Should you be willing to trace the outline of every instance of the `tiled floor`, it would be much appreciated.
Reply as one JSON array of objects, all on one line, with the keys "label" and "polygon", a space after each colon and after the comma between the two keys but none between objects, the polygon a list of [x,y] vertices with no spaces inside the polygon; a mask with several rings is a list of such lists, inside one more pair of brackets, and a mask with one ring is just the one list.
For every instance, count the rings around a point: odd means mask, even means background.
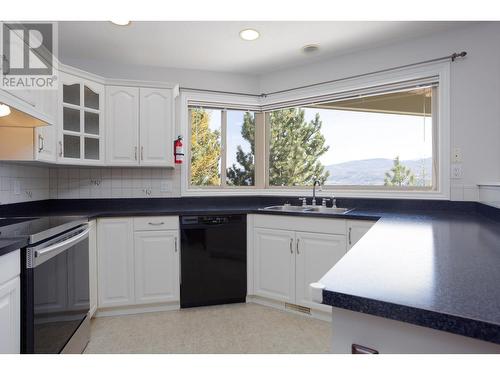
[{"label": "tiled floor", "polygon": [[254,304],[234,304],[218,306],[186,309],[174,311],[112,317],[94,318],[91,325],[91,339],[85,353],[256,353],[329,353],[331,325],[326,322]]}]

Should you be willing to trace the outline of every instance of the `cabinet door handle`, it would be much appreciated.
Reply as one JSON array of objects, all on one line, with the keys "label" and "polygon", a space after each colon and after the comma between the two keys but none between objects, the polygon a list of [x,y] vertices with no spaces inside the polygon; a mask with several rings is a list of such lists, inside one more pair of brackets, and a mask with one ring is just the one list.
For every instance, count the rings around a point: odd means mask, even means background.
[{"label": "cabinet door handle", "polygon": [[299,249],[299,245],[300,239],[297,239],[296,246],[296,253],[299,255],[300,254]]},{"label": "cabinet door handle", "polygon": [[175,246],[174,244],[175,247],[174,248],[176,253],[178,251],[177,242],[177,237],[174,238],[174,242]]},{"label": "cabinet door handle", "polygon": [[38,136],[39,141],[39,145],[38,152],[41,153],[43,151],[44,147],[44,138],[40,133]]},{"label": "cabinet door handle", "polygon": [[59,157],[62,157],[63,155],[63,148],[62,141],[59,141],[59,145],[60,149],[59,153]]},{"label": "cabinet door handle", "polygon": [[351,235],[352,229],[353,228],[349,227],[348,234],[348,241],[349,245],[352,245],[352,239],[351,241],[352,236]]},{"label": "cabinet door handle", "polygon": [[293,254],[293,238],[290,238],[290,243],[289,245],[291,254]]},{"label": "cabinet door handle", "polygon": [[164,225],[164,222],[148,222],[149,225],[156,226]]},{"label": "cabinet door handle", "polygon": [[141,146],[141,160],[144,160],[143,154],[144,148],[145,147]]},{"label": "cabinet door handle", "polygon": [[137,146],[135,146],[134,151],[134,156],[135,160],[137,160],[137,156],[138,150]]}]

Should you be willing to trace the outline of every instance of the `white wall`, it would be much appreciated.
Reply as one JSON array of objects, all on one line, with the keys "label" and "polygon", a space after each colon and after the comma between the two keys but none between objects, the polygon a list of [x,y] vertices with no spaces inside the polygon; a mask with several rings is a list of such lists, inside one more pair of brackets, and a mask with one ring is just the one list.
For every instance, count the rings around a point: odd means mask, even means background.
[{"label": "white wall", "polygon": [[178,84],[182,87],[188,87],[200,89],[207,89],[229,91],[237,91],[247,93],[257,94],[259,89],[259,84],[258,77],[249,75],[182,69],[170,68],[124,65],[113,64],[89,60],[77,60],[64,57],[63,50],[60,55],[62,63],[111,79],[127,79],[166,82]]},{"label": "white wall", "polygon": [[452,200],[478,200],[477,183],[483,181],[500,180],[500,47],[500,21],[471,25],[423,38],[415,39],[383,47],[336,57],[328,61],[270,73],[260,77],[260,92],[266,92],[344,77],[443,56],[464,50],[468,52],[466,59],[451,64],[451,92],[450,99],[451,141],[451,151],[455,147],[460,147],[463,155],[463,178],[459,180],[452,180]]},{"label": "white wall", "polygon": [[42,165],[29,165],[0,162],[0,204],[5,204],[48,199],[49,197],[49,168]]}]

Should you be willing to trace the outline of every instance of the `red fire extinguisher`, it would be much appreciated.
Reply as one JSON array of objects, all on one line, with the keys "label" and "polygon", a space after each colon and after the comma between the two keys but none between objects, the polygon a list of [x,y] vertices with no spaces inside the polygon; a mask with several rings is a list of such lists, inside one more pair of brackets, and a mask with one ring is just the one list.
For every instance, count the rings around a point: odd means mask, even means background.
[{"label": "red fire extinguisher", "polygon": [[184,155],[183,147],[182,138],[183,137],[179,136],[178,137],[174,142],[174,156],[175,164],[181,164],[183,163]]}]

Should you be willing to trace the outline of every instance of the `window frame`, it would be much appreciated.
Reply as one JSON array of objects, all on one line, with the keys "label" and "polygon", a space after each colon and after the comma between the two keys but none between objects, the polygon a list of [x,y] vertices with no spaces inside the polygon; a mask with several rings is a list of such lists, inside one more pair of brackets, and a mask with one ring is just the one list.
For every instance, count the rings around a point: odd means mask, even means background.
[{"label": "window frame", "polygon": [[[269,126],[259,127],[256,120],[255,169],[255,186],[228,186],[224,188],[217,186],[196,187],[190,185],[189,167],[190,159],[190,132],[188,107],[202,103],[207,106],[230,109],[249,110],[262,113],[261,119],[265,119],[270,108],[292,106],[285,103],[303,102],[318,97],[340,95],[345,92],[357,90],[368,91],[377,87],[433,77],[438,83],[439,87],[437,95],[433,95],[433,169],[433,180],[436,186],[432,188],[404,187],[333,185],[325,185],[318,195],[350,197],[414,199],[450,199],[450,122],[449,118],[450,72],[450,62],[442,62],[354,78],[283,93],[275,94],[262,97],[183,90],[179,98],[180,132],[186,140],[186,157],[181,169],[181,196],[226,195],[282,195],[287,196],[310,195],[313,187],[293,186],[289,187],[269,186],[268,180],[269,158]],[[269,121],[263,121],[266,125]]]},{"label": "window frame", "polygon": [[[438,190],[439,182],[438,143],[437,139],[439,135],[438,132],[438,114],[439,102],[438,104],[439,88],[437,85],[432,86],[431,106],[432,110],[431,114],[432,128],[432,186],[395,186],[373,185],[330,185],[324,184],[321,188],[323,192],[343,190],[390,191],[423,192],[432,192]],[[303,190],[305,185],[289,186],[285,186],[270,185],[269,178],[270,140],[271,126],[268,114],[273,111],[266,111],[265,121],[266,133],[266,153],[265,157],[267,163],[265,167],[266,179],[265,187],[269,189],[276,189],[281,190],[286,189]],[[307,104],[303,104],[295,107],[286,107],[280,109],[293,108],[300,108],[307,107]],[[378,95],[391,93],[391,90],[377,94]],[[314,103],[313,100],[309,105]],[[342,102],[342,99],[337,100]]]}]

